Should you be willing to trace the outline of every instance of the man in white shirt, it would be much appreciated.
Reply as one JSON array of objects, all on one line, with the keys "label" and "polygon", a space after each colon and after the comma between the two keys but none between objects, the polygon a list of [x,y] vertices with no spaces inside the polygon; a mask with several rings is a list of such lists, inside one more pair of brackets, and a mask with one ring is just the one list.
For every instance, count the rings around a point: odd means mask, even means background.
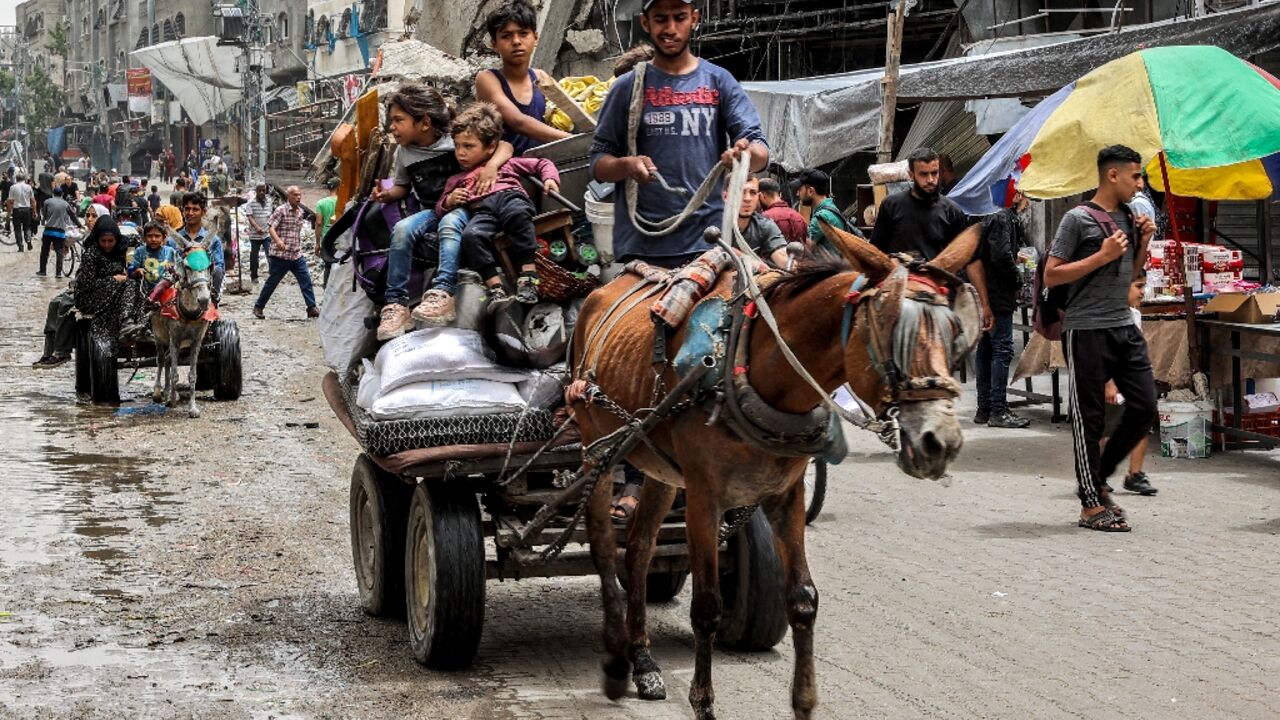
[{"label": "man in white shirt", "polygon": [[34,190],[26,180],[25,173],[19,172],[14,183],[9,192],[8,204],[12,219],[14,234],[19,252],[28,249],[32,249],[32,236],[36,228],[35,207],[35,195]]}]

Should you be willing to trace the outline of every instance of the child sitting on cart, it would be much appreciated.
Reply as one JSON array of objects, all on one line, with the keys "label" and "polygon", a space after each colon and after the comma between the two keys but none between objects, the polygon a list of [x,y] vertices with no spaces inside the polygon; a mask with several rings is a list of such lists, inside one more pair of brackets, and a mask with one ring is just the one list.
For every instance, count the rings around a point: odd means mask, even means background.
[{"label": "child sitting on cart", "polygon": [[166,224],[161,221],[152,221],[144,226],[142,231],[144,243],[135,248],[128,266],[128,276],[141,279],[143,293],[149,295],[164,276],[169,266],[174,262],[175,250],[173,246],[166,243],[168,235]]},{"label": "child sitting on cart", "polygon": [[[396,223],[387,256],[385,301],[376,338],[382,342],[402,335],[411,323],[408,289],[415,245],[428,234],[437,230],[441,256],[432,287],[425,295],[411,318],[428,325],[444,325],[456,318],[452,295],[457,278],[459,250],[462,230],[468,219],[466,208],[460,207],[441,215],[435,207],[443,184],[438,180],[456,169],[449,129],[453,114],[442,95],[435,89],[425,84],[407,83],[387,99],[388,128],[398,145],[395,156],[393,184],[389,187],[376,186],[370,197],[377,203],[396,203],[413,193],[425,209]],[[478,172],[475,180],[477,189],[488,190],[497,178],[497,171],[512,154],[510,143],[503,143]]]},{"label": "child sitting on cart", "polygon": [[498,273],[493,238],[499,232],[505,232],[510,244],[511,261],[519,268],[515,282],[515,300],[523,304],[535,304],[538,300],[538,280],[534,263],[537,246],[533,220],[535,209],[520,181],[521,176],[533,176],[539,178],[547,192],[558,192],[560,177],[555,165],[545,158],[516,157],[506,161],[499,170],[497,180],[487,192],[480,191],[475,180],[479,167],[490,160],[498,149],[503,130],[501,115],[492,104],[477,101],[460,114],[453,124],[452,133],[456,157],[463,170],[449,178],[436,208],[438,214],[466,206],[471,216],[462,234],[462,248],[465,264],[479,271],[485,282],[491,310],[510,302]]}]

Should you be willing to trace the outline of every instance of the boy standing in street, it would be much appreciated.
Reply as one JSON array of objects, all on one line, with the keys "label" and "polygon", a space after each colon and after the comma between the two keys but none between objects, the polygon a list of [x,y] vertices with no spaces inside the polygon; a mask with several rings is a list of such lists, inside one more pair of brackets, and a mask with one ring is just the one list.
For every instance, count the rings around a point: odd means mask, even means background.
[{"label": "boy standing in street", "polygon": [[[1148,242],[1156,230],[1153,220],[1146,216],[1133,217],[1127,207],[1142,184],[1142,158],[1128,146],[1112,145],[1100,150],[1097,160],[1099,186],[1090,203],[1067,212],[1060,224],[1044,268],[1045,286],[1070,285],[1066,302],[1063,342],[1071,377],[1072,424],[1078,494],[1082,505],[1079,526],[1106,532],[1127,532],[1131,529],[1124,516],[1113,510],[1107,478],[1150,430],[1156,415],[1154,380],[1145,339],[1130,312],[1128,298],[1136,268],[1142,268]],[[1110,378],[1126,400],[1123,419],[1100,452],[1105,419],[1105,387]],[[1110,222],[1099,222],[1105,213]]]}]

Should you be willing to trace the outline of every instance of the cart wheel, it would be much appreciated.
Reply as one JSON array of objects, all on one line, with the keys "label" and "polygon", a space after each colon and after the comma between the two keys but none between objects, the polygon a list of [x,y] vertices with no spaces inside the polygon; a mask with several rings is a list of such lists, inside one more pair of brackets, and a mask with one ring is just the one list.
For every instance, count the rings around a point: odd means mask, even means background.
[{"label": "cart wheel", "polygon": [[646,584],[646,601],[650,603],[665,603],[674,600],[684,587],[689,576],[689,572],[685,571],[649,573]]},{"label": "cart wheel", "polygon": [[90,334],[87,342],[91,383],[90,395],[93,402],[98,403],[119,403],[118,380],[116,357],[111,352],[108,342],[100,338],[95,338]]},{"label": "cart wheel", "polygon": [[242,373],[240,339],[236,323],[232,320],[226,320],[216,323],[211,329],[218,344],[212,367],[213,372],[212,383],[215,398],[219,400],[237,400],[242,394]]},{"label": "cart wheel", "polygon": [[721,620],[716,636],[718,643],[731,650],[754,651],[771,649],[782,640],[788,627],[784,603],[782,565],[775,549],[772,530],[762,511],[757,510],[749,522],[728,541],[729,562],[733,565],[720,573],[720,589],[723,605]]},{"label": "cart wheel", "polygon": [[367,614],[377,617],[398,616],[403,609],[403,564],[404,536],[412,488],[381,469],[362,453],[357,459],[352,472],[349,508],[352,551],[361,605]]},{"label": "cart wheel", "polygon": [[439,671],[469,667],[477,652],[483,626],[486,576],[483,539],[478,505],[474,493],[462,485],[433,481],[419,484],[414,491],[409,515],[405,562],[406,604],[410,644],[416,661]]},{"label": "cart wheel", "polygon": [[805,492],[806,514],[805,518],[806,524],[812,524],[821,513],[825,499],[827,484],[827,462],[820,458],[815,458],[806,469],[806,473],[804,478]]},{"label": "cart wheel", "polygon": [[92,392],[91,353],[91,318],[78,318],[75,322],[75,345],[74,352],[75,374],[75,388],[77,393],[81,395],[90,396]]}]

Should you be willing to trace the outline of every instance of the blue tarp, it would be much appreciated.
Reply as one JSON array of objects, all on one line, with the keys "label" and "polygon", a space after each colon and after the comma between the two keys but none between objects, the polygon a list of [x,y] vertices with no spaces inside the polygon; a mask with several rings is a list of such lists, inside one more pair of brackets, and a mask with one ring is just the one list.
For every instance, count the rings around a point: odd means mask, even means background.
[{"label": "blue tarp", "polygon": [[1026,154],[1036,135],[1054,109],[1058,107],[1075,86],[1073,81],[1039,103],[1016,123],[975,165],[947,195],[969,215],[976,216],[992,214],[1004,207],[1010,179],[1016,181],[1021,175],[1020,159]]},{"label": "blue tarp", "polygon": [[66,148],[66,128],[63,126],[58,126],[47,131],[46,145],[49,152],[56,158],[60,158],[62,153]]}]

